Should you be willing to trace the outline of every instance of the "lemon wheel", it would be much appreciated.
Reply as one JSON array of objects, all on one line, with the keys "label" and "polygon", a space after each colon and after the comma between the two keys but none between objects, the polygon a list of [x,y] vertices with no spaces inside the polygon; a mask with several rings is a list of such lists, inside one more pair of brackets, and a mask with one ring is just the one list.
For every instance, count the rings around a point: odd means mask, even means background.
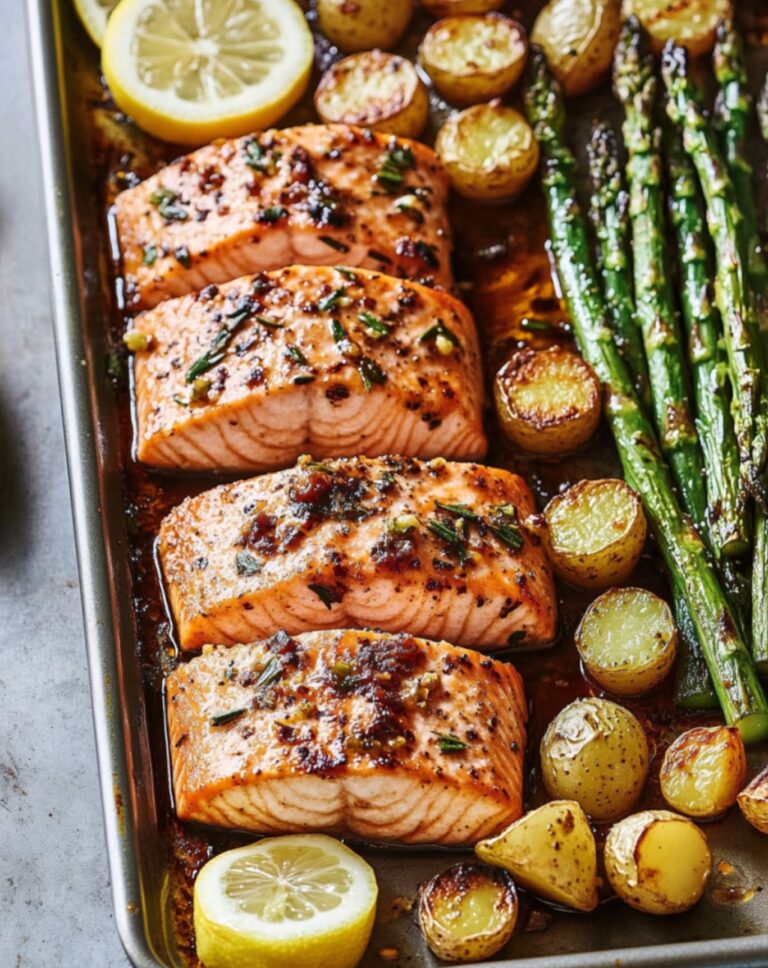
[{"label": "lemon wheel", "polygon": [[117,0],[74,0],[74,5],[81,20],[89,35],[96,45],[101,47],[106,29],[107,18],[116,5]]},{"label": "lemon wheel", "polygon": [[198,956],[207,968],[355,968],[367,947],[375,916],[377,888],[374,872],[362,858],[333,838],[322,835],[293,835],[266,839],[248,846],[222,853],[207,863],[197,876],[194,892],[194,921]]},{"label": "lemon wheel", "polygon": [[301,8],[292,0],[218,0],[201,4],[198,0],[121,0],[108,20],[102,51],[102,69],[117,105],[148,132],[164,140],[197,145],[218,137],[234,137],[274,123],[301,97],[309,80],[313,56],[313,40]]}]

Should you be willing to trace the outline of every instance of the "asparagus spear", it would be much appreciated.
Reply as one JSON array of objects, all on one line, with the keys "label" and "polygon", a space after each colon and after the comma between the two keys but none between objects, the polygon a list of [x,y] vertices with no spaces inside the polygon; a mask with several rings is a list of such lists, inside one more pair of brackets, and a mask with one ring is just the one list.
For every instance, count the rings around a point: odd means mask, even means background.
[{"label": "asparagus spear", "polygon": [[667,112],[671,120],[682,129],[684,146],[696,170],[706,200],[708,228],[715,248],[717,283],[715,287],[716,300],[723,323],[730,379],[733,394],[732,409],[741,462],[743,485],[741,498],[745,501],[748,487],[762,503],[766,499],[763,476],[766,453],[766,414],[760,412],[760,354],[754,316],[745,291],[745,272],[739,244],[739,213],[734,189],[715,137],[704,115],[700,93],[690,77],[686,50],[669,42],[662,52],[662,74],[668,90]]},{"label": "asparagus spear", "polygon": [[622,176],[616,137],[612,127],[598,123],[594,128],[588,149],[592,189],[590,213],[597,241],[597,258],[607,310],[611,319],[618,348],[633,378],[635,389],[642,403],[650,410],[651,404],[649,377],[642,336],[636,321],[634,300],[631,288],[631,276],[628,257],[629,243],[628,198]]},{"label": "asparagus spear", "polygon": [[723,154],[732,182],[741,217],[739,226],[743,258],[748,278],[757,302],[758,319],[761,329],[767,328],[768,268],[759,237],[752,183],[753,168],[747,156],[746,139],[752,104],[740,40],[730,17],[721,21],[718,27],[713,55],[713,64],[719,87],[714,116]]},{"label": "asparagus spear", "polygon": [[706,516],[706,495],[703,467],[688,395],[684,356],[667,267],[664,201],[659,140],[661,131],[654,123],[657,87],[654,60],[637,18],[629,18],[623,25],[615,55],[614,68],[614,88],[625,109],[623,132],[629,158],[627,167],[633,251],[635,302],[648,360],[654,417],[662,451],[668,460],[685,508],[697,526],[703,527]]},{"label": "asparagus spear", "polygon": [[[617,142],[612,128],[599,123],[594,128],[588,151],[593,189],[591,200],[591,216],[598,240],[597,259],[602,278],[606,306],[612,322],[614,340],[632,376],[636,391],[646,409],[650,413],[649,386],[642,337],[635,321],[635,308],[630,270],[626,253],[629,249],[629,230],[626,205],[627,199],[620,170]],[[709,708],[718,704],[684,596],[680,588],[674,586],[672,590],[680,644],[675,687],[675,703],[686,708]]]},{"label": "asparagus spear", "polygon": [[744,505],[740,500],[740,478],[739,455],[730,409],[726,369],[719,345],[719,321],[710,298],[706,227],[695,176],[677,130],[668,125],[664,129],[668,179],[670,217],[676,240],[681,279],[680,298],[688,342],[697,415],[697,428],[706,467],[708,515],[707,525],[714,554],[741,554],[748,549],[748,530]]},{"label": "asparagus spear", "polygon": [[585,221],[578,205],[573,176],[575,158],[563,139],[563,99],[540,48],[531,46],[525,97],[527,111],[542,152],[542,183],[547,203],[552,248],[561,284],[579,346],[605,387],[605,409],[628,482],[640,495],[673,582],[683,589],[727,723],[737,724],[745,741],[756,741],[768,735],[768,704],[741,636],[698,533],[679,508],[669,470],[659,452],[653,428],[640,405],[628,371],[614,343],[590,253]]},{"label": "asparagus spear", "polygon": [[[730,17],[719,23],[713,57],[714,68],[719,87],[715,110],[716,125],[725,160],[732,182],[741,217],[739,226],[741,255],[745,267],[756,312],[764,368],[768,357],[768,266],[759,236],[752,184],[753,169],[747,157],[746,140],[751,104],[741,44]],[[758,506],[755,523],[755,540],[752,575],[752,653],[759,670],[768,673],[768,513]],[[765,413],[766,402],[764,398],[762,408]],[[760,388],[765,397],[765,384]]]}]

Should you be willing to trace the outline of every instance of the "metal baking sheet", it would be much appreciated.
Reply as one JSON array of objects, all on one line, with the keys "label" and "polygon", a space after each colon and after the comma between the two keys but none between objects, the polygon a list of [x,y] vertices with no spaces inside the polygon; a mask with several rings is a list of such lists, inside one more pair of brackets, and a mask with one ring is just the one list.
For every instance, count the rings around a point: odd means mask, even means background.
[{"label": "metal baking sheet", "polygon": [[[81,584],[103,806],[117,926],[128,956],[136,968],[185,968],[196,963],[179,943],[179,869],[181,862],[199,863],[207,854],[207,833],[184,833],[172,820],[163,744],[161,678],[142,653],[133,603],[135,573],[131,566],[131,527],[124,504],[125,466],[120,410],[106,362],[110,349],[111,272],[90,109],[101,96],[96,57],[67,0],[27,0],[48,225],[54,324]],[[611,901],[590,917],[549,911],[526,900],[521,921],[527,930],[518,931],[495,965],[522,968],[601,968],[611,966],[719,966],[768,965],[768,877],[768,843],[733,812],[726,820],[708,826],[718,868],[702,904],[685,915],[652,919]],[[361,848],[378,873],[381,890],[380,914],[364,966],[383,965],[379,949],[397,947],[402,967],[437,965],[425,947],[411,912],[403,913],[401,899],[412,900],[419,881],[466,855],[459,852]],[[527,660],[526,676],[533,670],[557,692],[558,685],[548,653]],[[766,759],[766,747],[751,752],[751,768]]]}]

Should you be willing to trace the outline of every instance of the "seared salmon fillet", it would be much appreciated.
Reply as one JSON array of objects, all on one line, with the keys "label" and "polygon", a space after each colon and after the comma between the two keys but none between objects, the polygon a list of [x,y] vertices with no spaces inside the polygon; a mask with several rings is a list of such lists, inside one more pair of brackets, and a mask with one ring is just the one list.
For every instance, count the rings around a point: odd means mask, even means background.
[{"label": "seared salmon fillet", "polygon": [[324,267],[291,267],[205,288],[202,293],[169,300],[138,316],[134,322],[148,348],[136,354],[137,456],[143,462],[167,468],[249,470],[271,470],[293,464],[301,454],[310,452],[317,457],[400,453],[408,456],[481,458],[487,445],[482,426],[482,373],[474,324],[464,305],[446,293],[367,270]]},{"label": "seared salmon fillet", "polygon": [[404,843],[471,844],[500,830],[521,815],[526,710],[521,678],[512,666],[442,643],[364,631],[309,632],[293,638],[282,632],[265,641],[212,650],[177,668],[167,679],[168,718],[176,807],[179,818],[263,833],[310,831],[353,834],[378,841]]},{"label": "seared salmon fillet", "polygon": [[115,212],[129,310],[150,307],[167,298],[177,296],[251,273],[297,263],[326,265],[341,262],[449,286],[451,239],[445,207],[448,179],[433,151],[422,144],[343,125],[305,125],[214,143],[180,159],[116,197]]},{"label": "seared salmon fillet", "polygon": [[549,642],[556,631],[556,604],[551,573],[537,537],[519,526],[534,510],[533,496],[523,479],[507,471],[474,464],[390,458],[317,461],[303,457],[296,468],[221,486],[185,500],[162,521],[159,538],[160,558],[181,647],[194,650],[208,643],[225,645],[267,636],[282,628],[290,634],[321,628],[374,627],[393,632],[400,631],[487,649]]}]

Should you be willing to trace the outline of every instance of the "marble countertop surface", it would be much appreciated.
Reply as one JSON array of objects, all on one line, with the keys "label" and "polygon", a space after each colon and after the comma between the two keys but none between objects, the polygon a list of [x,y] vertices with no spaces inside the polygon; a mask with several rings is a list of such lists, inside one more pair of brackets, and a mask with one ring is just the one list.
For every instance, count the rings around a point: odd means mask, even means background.
[{"label": "marble countertop surface", "polygon": [[9,968],[128,968],[114,924],[98,785],[79,594],[50,317],[48,262],[23,4],[13,0],[0,0],[3,27],[0,33],[0,115],[5,125],[0,147],[0,499],[0,911],[0,967]]}]

